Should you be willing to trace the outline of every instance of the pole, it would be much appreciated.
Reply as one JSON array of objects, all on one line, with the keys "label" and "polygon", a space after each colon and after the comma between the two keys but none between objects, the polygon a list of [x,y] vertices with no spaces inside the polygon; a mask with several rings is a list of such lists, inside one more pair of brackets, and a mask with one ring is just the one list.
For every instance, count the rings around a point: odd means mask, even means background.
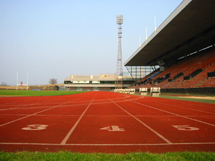
[{"label": "pole", "polygon": [[155,29],[155,35],[156,33],[157,28],[156,25],[156,14],[154,17]]},{"label": "pole", "polygon": [[118,48],[117,63],[116,77],[115,88],[118,89],[122,89],[123,87],[123,75],[122,60],[122,49],[121,45],[122,31],[122,26],[121,26],[123,23],[123,15],[118,15],[116,20],[117,20],[116,22],[118,26]]},{"label": "pole", "polygon": [[139,34],[139,46],[141,46],[141,36]]},{"label": "pole", "polygon": [[147,35],[147,26],[146,28],[146,43],[148,38]]},{"label": "pole", "polygon": [[28,89],[28,71],[27,73],[27,91]]},{"label": "pole", "polygon": [[16,89],[17,91],[18,81],[18,71],[17,73],[17,82]]}]

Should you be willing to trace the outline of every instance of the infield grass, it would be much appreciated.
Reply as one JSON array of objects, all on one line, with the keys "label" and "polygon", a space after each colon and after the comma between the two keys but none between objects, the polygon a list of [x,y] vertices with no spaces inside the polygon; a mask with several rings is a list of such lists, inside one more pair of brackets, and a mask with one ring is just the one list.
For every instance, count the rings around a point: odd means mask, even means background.
[{"label": "infield grass", "polygon": [[49,96],[64,95],[69,95],[81,93],[82,93],[87,91],[41,91],[25,90],[0,90],[0,95],[3,96]]},{"label": "infield grass", "polygon": [[[189,95],[178,93],[179,94],[175,93],[161,93],[161,96],[159,97],[163,98],[172,99],[181,100],[190,101],[197,102],[208,103],[215,104],[215,95],[211,95],[191,94]],[[214,97],[213,101],[212,99],[207,99],[207,97]],[[152,97],[150,96],[152,95],[148,94],[145,96]],[[141,95],[138,93],[134,94],[137,95]],[[193,97],[193,98],[189,96],[195,96]],[[198,97],[202,97],[201,99],[199,98]],[[196,96],[197,96],[195,99],[194,97]]]},{"label": "infield grass", "polygon": [[208,103],[215,104],[215,100],[211,100],[211,99],[204,98],[206,96],[202,96],[204,99],[195,98],[191,98],[183,96],[179,97],[181,96],[177,96],[165,95],[161,95],[162,98],[174,99],[179,100],[192,101],[197,102]]},{"label": "infield grass", "polygon": [[62,152],[55,152],[57,153],[51,152],[20,152],[14,153],[0,152],[0,160],[6,160],[27,161],[32,161],[36,160],[43,161],[48,161],[52,160],[61,161],[75,160],[90,161],[101,161],[105,160],[112,161],[126,161],[130,160],[135,161],[140,161],[144,160],[149,161],[158,161],[156,160],[168,161],[172,160],[177,161],[211,161],[215,160],[215,153],[213,152],[185,152],[163,153],[159,154],[155,153],[143,153],[139,152],[135,153],[120,154],[116,154],[94,153],[73,153],[65,151],[60,151]]}]

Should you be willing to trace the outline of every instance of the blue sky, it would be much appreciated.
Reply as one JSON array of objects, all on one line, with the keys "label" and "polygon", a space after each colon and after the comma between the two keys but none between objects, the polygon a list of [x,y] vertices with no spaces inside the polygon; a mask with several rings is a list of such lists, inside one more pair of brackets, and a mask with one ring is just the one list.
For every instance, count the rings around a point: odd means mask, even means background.
[{"label": "blue sky", "polygon": [[[123,64],[135,51],[139,46],[139,36],[141,36],[141,43],[145,42],[146,32],[146,26],[148,31],[148,38],[154,31],[154,15],[156,15],[156,20],[157,27],[169,16],[183,0],[91,0],[0,0],[0,83],[4,82],[10,85],[15,85],[17,72],[19,72],[19,82],[23,81],[23,83],[27,83],[27,71],[29,74],[29,85],[47,84],[51,78],[56,78],[59,83],[63,83],[64,79],[69,77],[69,75],[88,75],[111,74],[116,73],[116,67],[118,47],[118,29],[116,23],[116,16],[122,14],[124,21],[122,28],[122,46]],[[122,70],[126,71],[125,66]]]}]

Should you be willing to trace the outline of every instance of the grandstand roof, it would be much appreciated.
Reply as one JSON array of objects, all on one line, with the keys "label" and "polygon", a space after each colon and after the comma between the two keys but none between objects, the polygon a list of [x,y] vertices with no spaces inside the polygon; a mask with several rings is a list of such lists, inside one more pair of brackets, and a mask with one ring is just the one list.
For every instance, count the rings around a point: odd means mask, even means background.
[{"label": "grandstand roof", "polygon": [[174,61],[183,56],[213,44],[215,44],[215,0],[184,0],[168,17],[157,29],[148,39],[146,43],[145,41],[124,64],[126,66],[147,66],[158,65],[158,61],[163,60],[166,62]]}]

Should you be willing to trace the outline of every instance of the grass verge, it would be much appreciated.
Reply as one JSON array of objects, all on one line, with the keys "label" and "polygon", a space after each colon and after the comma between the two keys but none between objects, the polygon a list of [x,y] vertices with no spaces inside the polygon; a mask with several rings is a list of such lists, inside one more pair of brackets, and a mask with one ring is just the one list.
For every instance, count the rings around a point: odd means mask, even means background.
[{"label": "grass verge", "polygon": [[166,161],[174,160],[175,161],[186,161],[190,160],[201,161],[210,161],[215,160],[215,153],[213,152],[185,152],[163,153],[159,154],[149,153],[143,153],[139,152],[135,153],[119,154],[115,154],[93,153],[74,153],[63,151],[55,153],[51,152],[50,153],[44,152],[20,152],[14,153],[0,152],[0,160],[8,160],[25,161],[29,161],[38,160],[42,161],[55,160],[65,161],[72,160],[93,161],[107,160],[110,161],[120,161],[133,160],[138,161],[142,160],[153,161],[159,160]]},{"label": "grass verge", "polygon": [[3,96],[49,96],[64,95],[68,95],[82,93],[86,91],[41,91],[25,90],[0,90],[0,95]]},{"label": "grass verge", "polygon": [[[208,103],[215,104],[215,100],[208,99],[205,97],[208,97],[209,95],[199,95],[201,94],[196,95],[192,94],[193,95],[189,95],[178,93],[179,94],[175,93],[161,93],[161,96],[159,97],[164,98],[170,99],[181,100],[190,101],[197,102]],[[195,96],[205,98],[203,99],[195,98],[191,98],[188,96]],[[150,96],[152,95],[148,94],[145,96],[152,97]],[[211,97],[215,97],[214,95],[210,95],[210,96]],[[138,93],[134,94],[137,95],[141,95]]]},{"label": "grass verge", "polygon": [[196,102],[208,103],[215,104],[215,100],[206,99],[192,98],[187,97],[183,96],[182,97],[178,96],[165,95],[161,95],[162,98],[174,99],[179,100],[191,101]]}]

